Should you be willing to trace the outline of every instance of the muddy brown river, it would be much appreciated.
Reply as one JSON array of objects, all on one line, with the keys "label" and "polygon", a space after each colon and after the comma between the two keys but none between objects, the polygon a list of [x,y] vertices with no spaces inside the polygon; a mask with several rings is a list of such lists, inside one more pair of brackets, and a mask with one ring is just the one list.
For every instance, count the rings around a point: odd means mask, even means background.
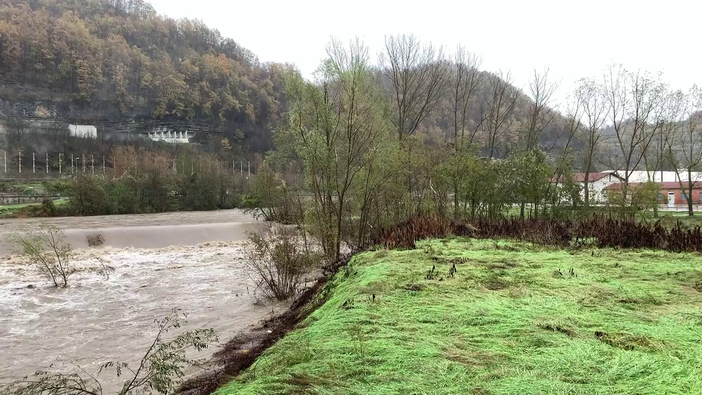
[{"label": "muddy brown river", "polygon": [[[70,277],[70,288],[56,289],[30,265],[17,255],[7,255],[12,249],[8,245],[0,253],[0,382],[13,381],[54,364],[54,369],[70,371],[72,363],[92,374],[103,362],[121,361],[136,365],[157,332],[153,320],[164,317],[176,307],[189,315],[184,329],[215,328],[222,342],[286,307],[278,304],[257,303],[252,293],[253,287],[244,264],[243,242],[246,231],[261,225],[241,211],[230,210],[217,212],[51,219],[51,223],[65,230],[68,239],[77,250],[74,262],[79,271]],[[0,242],[10,232],[40,222],[36,220],[0,220]],[[109,374],[99,376],[105,393],[112,393],[120,387],[121,381]],[[87,236],[100,233],[105,237],[105,247],[87,249]],[[108,277],[83,269],[97,266],[100,260],[115,269]],[[193,357],[209,357],[216,347]]]}]

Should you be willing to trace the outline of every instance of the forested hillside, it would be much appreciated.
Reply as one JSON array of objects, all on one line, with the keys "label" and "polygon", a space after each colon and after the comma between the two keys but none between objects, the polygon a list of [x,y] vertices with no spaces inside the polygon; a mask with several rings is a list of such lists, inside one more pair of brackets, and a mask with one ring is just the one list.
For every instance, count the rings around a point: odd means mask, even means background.
[{"label": "forested hillside", "polygon": [[[144,0],[0,0],[0,116],[56,119],[64,121],[89,123],[135,121],[143,123],[173,122],[197,125],[195,129],[221,133],[239,152],[265,152],[273,148],[272,131],[281,124],[286,107],[283,78],[290,66],[259,62],[254,54],[200,22],[193,20],[175,20],[161,16]],[[465,52],[423,59],[424,65],[406,64],[406,70],[431,65],[433,83],[427,86],[435,91],[420,112],[407,108],[403,116],[410,117],[403,122],[406,134],[422,133],[430,141],[439,142],[454,138],[458,130],[492,156],[506,156],[520,141],[520,131],[530,128],[528,114],[533,101],[526,93],[512,85],[509,75],[480,71],[478,58],[460,59],[456,56],[471,55]],[[375,67],[385,99],[389,103],[399,97],[410,97],[426,86],[404,87],[405,92],[397,92],[393,79],[393,68],[387,58]],[[566,125],[560,114],[547,109],[551,118],[537,138],[544,147],[555,144]],[[450,76],[459,64],[464,64],[462,81]],[[198,139],[217,152],[219,139]],[[552,104],[547,101],[538,104],[544,106]],[[26,151],[38,148],[25,146]]]},{"label": "forested hillside", "polygon": [[[492,135],[499,134],[494,142],[496,156],[502,157],[517,149],[517,145],[526,144],[522,138],[525,130],[534,126],[529,124],[531,120],[534,102],[529,92],[517,88],[509,75],[475,70],[475,87],[466,100],[465,125],[462,119],[463,103],[456,101],[456,85],[465,90],[460,84],[467,85],[457,80],[456,75],[460,68],[455,62],[447,66],[447,84],[433,112],[429,112],[419,128],[431,136],[440,136],[442,140],[453,140],[457,129],[479,147],[485,150],[489,149],[490,141],[488,132],[490,119],[498,116],[490,113],[502,96],[504,113],[499,116],[504,123],[504,130],[492,130]],[[550,151],[557,146],[567,143],[564,132],[568,127],[569,119],[561,111],[566,112],[565,108],[554,108],[556,104],[552,97],[545,99],[541,96],[539,106],[544,107],[541,117],[544,124],[543,129],[536,138],[540,141],[534,143]],[[493,91],[499,88],[505,89],[500,94]],[[579,141],[571,141],[571,145],[578,145]],[[492,119],[499,123],[500,119]],[[463,73],[470,74],[470,70]],[[547,89],[543,85],[540,89]]]},{"label": "forested hillside", "polygon": [[0,0],[0,97],[4,102],[3,115],[46,117],[54,116],[87,119],[146,119],[189,122],[206,124],[237,139],[253,139],[252,148],[258,150],[270,149],[269,131],[280,115],[284,100],[281,76],[284,65],[260,64],[254,54],[200,22],[191,20],[175,20],[161,16],[147,3],[141,0]]}]

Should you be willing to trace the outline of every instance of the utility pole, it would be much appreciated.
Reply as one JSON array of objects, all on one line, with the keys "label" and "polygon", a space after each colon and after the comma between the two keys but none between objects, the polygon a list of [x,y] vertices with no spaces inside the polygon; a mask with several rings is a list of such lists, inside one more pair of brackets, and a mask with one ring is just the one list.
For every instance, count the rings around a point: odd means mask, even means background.
[{"label": "utility pole", "polygon": [[85,154],[82,154],[81,156],[82,166],[83,174],[87,173],[86,172],[86,165]]},{"label": "utility pole", "polygon": [[74,154],[71,154],[71,175],[74,175]]},{"label": "utility pole", "polygon": [[63,173],[62,172],[62,153],[59,153],[59,174]]},{"label": "utility pole", "polygon": [[22,172],[22,152],[23,151],[19,150],[19,174],[23,173]]},{"label": "utility pole", "polygon": [[35,159],[35,154],[33,151],[32,156],[32,166],[33,174],[37,173],[36,172]]},{"label": "utility pole", "polygon": [[7,171],[7,152],[5,151],[3,151],[4,155],[4,172],[6,175]]},{"label": "utility pole", "polygon": [[243,161],[240,161],[240,175],[243,179]]},{"label": "utility pole", "polygon": [[248,166],[248,178],[246,179],[250,179],[251,175],[251,170],[250,161],[247,162]]},{"label": "utility pole", "polygon": [[49,174],[49,155],[47,152],[45,155],[45,162],[46,174]]}]

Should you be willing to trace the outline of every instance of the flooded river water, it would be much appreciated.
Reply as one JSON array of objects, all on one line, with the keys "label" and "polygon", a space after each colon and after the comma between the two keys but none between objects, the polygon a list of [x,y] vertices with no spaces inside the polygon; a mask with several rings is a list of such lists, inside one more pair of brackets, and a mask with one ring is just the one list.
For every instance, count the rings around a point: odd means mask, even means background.
[{"label": "flooded river water", "polygon": [[[79,271],[70,277],[70,288],[56,289],[30,265],[17,255],[7,255],[7,248],[0,259],[0,382],[16,380],[59,361],[76,364],[92,374],[100,364],[109,361],[123,361],[135,365],[157,333],[153,320],[165,317],[175,307],[188,314],[188,323],[183,329],[213,328],[218,331],[221,343],[285,306],[275,304],[257,305],[252,294],[253,288],[244,264],[243,240],[246,230],[259,226],[252,218],[238,211],[221,211],[208,213],[178,213],[159,215],[51,219],[52,223],[64,229],[70,242],[78,249],[74,261]],[[37,221],[4,220],[0,227],[0,240],[10,232]],[[88,250],[85,238],[91,234],[104,234],[106,246]],[[83,269],[98,265],[99,261],[115,269],[108,277]],[[105,376],[105,394],[117,388],[120,381],[111,376]],[[208,357],[207,352],[196,357]]]}]

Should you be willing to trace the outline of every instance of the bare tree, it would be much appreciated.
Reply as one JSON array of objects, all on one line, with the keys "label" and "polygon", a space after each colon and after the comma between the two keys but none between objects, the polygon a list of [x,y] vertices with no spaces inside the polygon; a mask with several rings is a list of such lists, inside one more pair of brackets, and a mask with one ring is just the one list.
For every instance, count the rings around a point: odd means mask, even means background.
[{"label": "bare tree", "polygon": [[578,134],[578,140],[583,146],[582,169],[584,173],[584,202],[585,206],[589,206],[590,202],[589,179],[595,163],[595,156],[603,139],[602,128],[606,120],[607,102],[602,86],[598,85],[593,79],[581,79],[576,90],[576,95],[579,103],[582,108],[583,124],[582,132]]},{"label": "bare tree", "polygon": [[[540,148],[540,141],[544,131],[553,120],[558,113],[551,108],[553,96],[557,88],[557,84],[550,82],[548,78],[548,68],[542,74],[534,70],[533,78],[529,83],[529,94],[531,101],[528,107],[526,128],[521,137],[522,143],[519,148],[529,152],[535,151]],[[523,200],[520,205],[520,218],[524,218],[525,208],[525,203]],[[546,156],[537,155],[535,158],[546,160]],[[557,144],[556,140],[551,148]],[[549,181],[549,189],[551,184]]]},{"label": "bare tree", "polygon": [[[573,154],[571,146],[576,137],[582,128],[582,124],[580,120],[582,117],[582,111],[583,107],[576,95],[568,95],[566,102],[565,122],[562,127],[561,131],[551,144],[545,150],[547,154],[551,153],[556,146],[560,145],[561,149],[555,158],[556,165],[553,176],[549,182],[547,196],[552,196],[557,198],[558,194],[551,193],[553,187],[556,181],[563,179],[565,173],[573,168]],[[555,206],[560,204],[560,198],[554,202]],[[544,215],[548,207],[544,206]],[[573,199],[573,206],[577,202]]]},{"label": "bare tree", "polygon": [[569,94],[566,97],[565,119],[562,125],[559,125],[559,132],[551,142],[543,148],[547,155],[553,153],[554,149],[560,148],[561,152],[557,155],[561,156],[570,154],[572,149],[572,143],[577,140],[577,136],[583,126],[581,120],[583,113],[583,109],[582,105],[578,99],[577,95]]},{"label": "bare tree", "polygon": [[[686,94],[680,91],[672,92],[666,104],[663,131],[668,160],[674,168],[681,190],[685,192],[688,208],[688,212],[690,216],[694,215],[692,193],[693,189],[698,181],[702,181],[693,176],[693,171],[699,169],[702,159],[702,92],[696,85],[691,88],[690,92]],[[683,178],[683,172],[688,174]]]},{"label": "bare tree", "polygon": [[505,132],[511,127],[512,117],[519,95],[519,90],[512,85],[511,73],[501,73],[491,75],[488,80],[489,86],[489,91],[485,100],[485,106],[483,109],[483,116],[487,137],[488,150],[490,159],[494,157],[499,138],[504,136]]},{"label": "bare tree", "polygon": [[[665,84],[660,81],[660,76],[652,76],[639,72],[629,72],[621,66],[614,65],[609,67],[604,77],[604,91],[607,98],[609,120],[614,128],[617,153],[621,157],[617,160],[616,167],[622,171],[622,202],[627,202],[629,182],[632,173],[638,168],[657,130],[661,125],[656,118],[666,90]],[[610,161],[614,168],[614,162]]]},{"label": "bare tree", "polygon": [[[452,85],[454,140],[457,147],[463,145],[468,118],[468,111],[471,99],[482,82],[482,74],[479,69],[482,62],[482,58],[475,54],[467,51],[463,46],[459,44],[456,51],[452,72]],[[476,132],[472,132],[469,137],[468,145],[472,145]]]},{"label": "bare tree", "polygon": [[247,258],[246,266],[250,277],[256,285],[255,294],[260,291],[265,297],[282,301],[296,296],[304,284],[304,277],[322,261],[322,256],[313,249],[306,235],[306,230],[291,227],[268,225],[255,232],[248,233],[249,243],[246,250]]},{"label": "bare tree", "polygon": [[[465,144],[465,132],[467,127],[468,115],[468,111],[472,98],[482,81],[482,74],[479,69],[482,59],[477,55],[467,51],[463,46],[459,44],[456,51],[452,72],[452,96],[454,135],[454,140],[456,155],[460,155],[460,151],[466,148],[470,149],[473,143],[477,130],[475,128],[470,134],[467,144]],[[454,214],[458,218],[459,210],[459,186],[464,176],[464,172],[456,172],[453,178]]]},{"label": "bare tree", "polygon": [[547,68],[543,73],[539,73],[535,69],[533,78],[529,83],[529,92],[531,100],[527,116],[527,127],[523,136],[524,142],[524,147],[528,152],[538,148],[541,137],[544,131],[555,118],[557,113],[552,107],[552,102],[553,96],[557,89],[558,85],[550,81],[548,75],[549,71]]},{"label": "bare tree", "polygon": [[385,41],[386,53],[381,54],[380,63],[391,82],[393,93],[393,101],[396,111],[396,117],[394,121],[400,140],[414,134],[423,120],[431,113],[441,98],[449,81],[449,70],[444,63],[444,56],[441,48],[435,49],[431,43],[422,44],[419,39],[412,35],[388,36]]},{"label": "bare tree", "polygon": [[42,224],[39,228],[26,230],[12,235],[11,239],[19,248],[22,254],[36,265],[40,272],[48,277],[56,287],[68,288],[68,278],[73,272],[73,266],[71,261],[73,256],[73,252],[65,237],[64,232],[52,225]]},{"label": "bare tree", "polygon": [[[652,132],[651,140],[643,156],[644,167],[647,174],[647,180],[650,182],[656,182],[656,174],[661,171],[667,159],[667,146],[665,142],[666,129],[664,120],[666,115],[664,115],[670,95],[666,93],[658,106],[654,109],[651,124],[654,125]],[[655,219],[658,217],[658,203],[656,197],[656,204],[652,205]],[[662,173],[659,181],[663,181]]]}]

